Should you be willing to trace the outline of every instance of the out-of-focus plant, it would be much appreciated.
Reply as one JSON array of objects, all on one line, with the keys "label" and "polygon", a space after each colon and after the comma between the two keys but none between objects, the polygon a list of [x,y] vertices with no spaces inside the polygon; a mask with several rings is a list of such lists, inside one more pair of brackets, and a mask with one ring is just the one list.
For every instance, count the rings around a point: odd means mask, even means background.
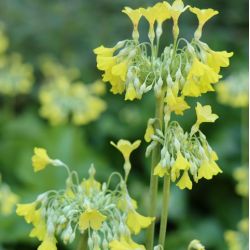
[{"label": "out-of-focus plant", "polygon": [[218,94],[218,101],[223,104],[226,105],[231,106],[235,108],[244,108],[248,107],[248,102],[249,104],[248,97],[248,89],[249,89],[248,85],[249,81],[248,77],[248,73],[245,69],[244,71],[240,71],[237,73],[230,75],[229,77],[222,81],[218,84],[216,89]]},{"label": "out-of-focus plant", "polygon": [[231,230],[226,231],[225,234],[225,239],[227,243],[228,247],[229,250],[247,250],[249,246],[249,238],[248,240],[249,232],[249,220],[250,219],[246,218],[240,221],[238,225],[238,229],[237,231]]},{"label": "out-of-focus plant", "polygon": [[4,29],[2,25],[0,25],[0,93],[4,95],[11,96],[15,96],[19,94],[26,94],[30,92],[33,85],[34,80],[33,73],[33,69],[31,65],[23,62],[21,54],[15,53],[9,53],[7,52],[9,41],[5,34]]},{"label": "out-of-focus plant", "polygon": [[[156,203],[158,187],[158,177],[164,177],[162,209],[159,239],[159,246],[165,249],[165,241],[168,213],[168,207],[170,188],[170,181],[175,182],[180,189],[192,189],[193,183],[189,177],[193,175],[193,181],[197,182],[203,178],[210,180],[215,175],[222,172],[216,163],[218,157],[207,142],[206,137],[199,129],[200,125],[205,122],[213,122],[219,117],[212,113],[211,106],[197,103],[196,109],[197,121],[192,127],[190,132],[185,132],[177,121],[171,121],[171,114],[182,115],[186,109],[190,108],[184,98],[189,97],[197,97],[214,90],[213,85],[218,82],[221,77],[220,72],[221,68],[229,66],[229,58],[234,54],[223,51],[213,51],[206,43],[201,40],[203,25],[219,12],[212,9],[199,9],[195,7],[185,6],[181,0],[175,0],[172,5],[166,2],[158,3],[152,7],[133,9],[126,7],[123,11],[129,17],[133,24],[132,39],[121,40],[112,48],[101,46],[93,50],[97,57],[97,68],[104,72],[103,81],[111,83],[111,91],[115,94],[125,93],[125,100],[141,99],[145,93],[153,91],[156,98],[156,108],[155,117],[149,119],[144,139],[149,143],[145,156],[152,154],[152,160],[150,190],[150,201],[149,216],[156,216]],[[191,41],[179,37],[179,18],[187,9],[198,17],[199,24]],[[169,19],[173,19],[173,42],[160,51],[160,41],[163,33],[162,24]],[[148,41],[141,42],[138,26],[142,16],[149,22]],[[149,229],[147,237],[147,250],[153,249],[154,241],[154,222]]]},{"label": "out-of-focus plant", "polygon": [[41,68],[45,78],[44,85],[40,88],[39,95],[41,106],[40,112],[41,116],[49,120],[52,125],[57,125],[65,123],[70,119],[74,125],[83,125],[97,119],[106,108],[106,104],[99,96],[105,93],[105,86],[101,81],[97,81],[91,84],[85,84],[77,79],[79,78],[80,74],[79,70],[75,68],[71,68],[67,69],[50,58],[44,58],[42,61]]},{"label": "out-of-focus plant", "polygon": [[0,176],[0,213],[6,216],[10,215],[13,211],[19,199],[18,195],[17,195],[11,191],[10,187],[6,184],[7,183],[2,182],[1,174]]}]

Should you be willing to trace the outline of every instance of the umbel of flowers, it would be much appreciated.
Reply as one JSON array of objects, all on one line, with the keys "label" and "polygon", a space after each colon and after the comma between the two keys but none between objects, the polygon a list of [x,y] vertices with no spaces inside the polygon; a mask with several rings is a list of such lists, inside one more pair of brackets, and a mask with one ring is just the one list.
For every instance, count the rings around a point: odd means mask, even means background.
[{"label": "umbel of flowers", "polygon": [[[156,108],[155,117],[149,119],[144,139],[151,144],[147,147],[146,156],[152,154],[152,161],[150,187],[150,201],[149,216],[155,216],[156,210],[156,201],[158,185],[158,177],[164,177],[163,194],[163,201],[159,241],[159,245],[164,248],[167,221],[170,181],[176,182],[178,187],[182,189],[192,189],[193,184],[190,175],[195,183],[204,178],[208,180],[222,171],[216,163],[218,157],[207,141],[205,136],[199,129],[201,124],[205,122],[213,122],[219,117],[212,113],[211,106],[197,103],[196,110],[197,120],[189,132],[185,132],[177,122],[171,120],[171,114],[183,115],[186,110],[190,108],[185,97],[198,97],[208,92],[215,91],[214,86],[222,78],[221,68],[229,66],[229,59],[234,53],[223,51],[214,51],[208,44],[201,40],[203,29],[208,20],[217,15],[218,11],[211,9],[201,9],[189,6],[185,6],[182,0],[175,0],[171,6],[168,2],[160,2],[151,7],[134,9],[126,6],[123,11],[129,18],[133,25],[132,38],[117,42],[114,47],[106,47],[102,45],[95,49],[97,68],[103,72],[103,81],[110,83],[113,94],[125,94],[125,100],[141,99],[145,93],[153,91],[156,98]],[[198,26],[191,41],[180,36],[179,23],[180,16],[187,11],[196,16],[198,20]],[[173,42],[160,48],[160,42],[164,34],[163,23],[172,19],[173,25],[172,31],[173,35]],[[146,19],[149,25],[147,41],[141,41],[140,37],[139,24],[141,19]],[[148,233],[148,242],[147,249],[151,250],[153,246],[154,232],[153,222]]]},{"label": "umbel of flowers", "polygon": [[[107,182],[101,183],[95,179],[95,169],[92,165],[89,170],[89,177],[80,181],[76,172],[70,170],[64,163],[57,159],[51,159],[44,148],[35,148],[32,160],[35,173],[44,169],[49,165],[65,168],[68,174],[66,182],[65,188],[61,190],[51,190],[39,195],[36,200],[30,203],[17,205],[17,214],[24,217],[27,223],[33,224],[33,228],[30,233],[30,237],[35,237],[42,242],[37,250],[56,250],[59,237],[65,244],[73,242],[77,233],[87,235],[86,247],[91,250],[103,249],[104,250],[109,249],[113,250],[130,249],[145,250],[144,246],[136,243],[132,240],[132,236],[137,234],[143,229],[148,227],[154,219],[153,217],[146,217],[137,212],[137,202],[130,197],[126,183],[129,173],[131,164],[129,159],[131,152],[139,146],[140,142],[139,140],[132,144],[128,141],[124,140],[120,140],[117,144],[111,143],[120,150],[124,157],[125,161],[124,165],[125,175],[125,179],[118,173],[113,173],[110,177]],[[110,186],[111,179],[117,177],[117,184],[113,190]]]},{"label": "umbel of flowers", "polygon": [[41,61],[41,70],[45,79],[42,86],[39,91],[39,97],[41,105],[40,112],[41,116],[49,120],[50,123],[54,126],[67,123],[70,119],[74,125],[84,125],[97,119],[106,108],[106,103],[99,97],[105,93],[105,87],[103,82],[99,81],[89,84],[85,84],[78,80],[80,76],[80,71],[76,68],[67,68],[57,62],[51,58],[45,56]]}]

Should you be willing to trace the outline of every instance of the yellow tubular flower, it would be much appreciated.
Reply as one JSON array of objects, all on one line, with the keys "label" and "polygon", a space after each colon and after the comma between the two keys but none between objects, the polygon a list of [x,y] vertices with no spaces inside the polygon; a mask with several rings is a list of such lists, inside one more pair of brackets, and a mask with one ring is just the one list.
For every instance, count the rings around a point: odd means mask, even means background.
[{"label": "yellow tubular flower", "polygon": [[101,56],[108,57],[112,57],[114,52],[115,52],[116,49],[114,48],[109,48],[105,47],[102,45],[97,48],[93,50],[96,55]]},{"label": "yellow tubular flower", "polygon": [[146,131],[144,137],[144,138],[146,142],[150,142],[152,139],[152,135],[154,135],[154,129],[153,125],[148,123],[148,125],[146,129]]},{"label": "yellow tubular flower", "polygon": [[191,190],[192,188],[192,183],[189,176],[187,169],[183,174],[179,181],[176,185],[181,189],[185,189],[186,188]]},{"label": "yellow tubular flower", "polygon": [[210,105],[208,105],[202,106],[198,101],[197,103],[196,110],[197,120],[195,124],[193,126],[191,130],[193,135],[195,133],[199,130],[199,127],[202,122],[203,123],[207,122],[211,123],[215,122],[216,119],[218,119],[218,115],[214,114],[212,114],[212,110]]},{"label": "yellow tubular flower", "polygon": [[125,100],[128,100],[133,101],[135,99],[140,99],[140,95],[139,97],[134,86],[132,83],[129,83],[128,86],[127,91],[126,89]]},{"label": "yellow tubular flower", "polygon": [[154,169],[154,173],[152,174],[159,176],[159,177],[163,177],[165,174],[168,174],[167,167],[163,167],[160,162],[159,162]]},{"label": "yellow tubular flower", "polygon": [[233,52],[221,51],[217,51],[209,50],[207,54],[206,62],[209,67],[213,69],[216,73],[219,73],[221,67],[228,67],[230,63],[229,60],[229,58],[233,56]]},{"label": "yellow tubular flower", "polygon": [[82,232],[87,229],[90,228],[94,230],[99,230],[102,225],[103,221],[107,220],[106,219],[106,216],[105,216],[97,210],[95,209],[87,209],[86,211],[82,213],[79,219],[79,228]]},{"label": "yellow tubular flower", "polygon": [[111,250],[146,250],[146,248],[142,245],[140,245],[136,243],[130,238],[127,238],[123,237],[119,240],[114,240],[109,243],[109,246]]},{"label": "yellow tubular flower", "polygon": [[127,61],[124,61],[120,63],[115,65],[115,66],[112,67],[112,74],[121,78],[122,81],[125,81],[126,79],[127,72],[128,68],[128,64]]},{"label": "yellow tubular flower", "polygon": [[[1,188],[0,189],[0,213],[2,213],[4,215],[9,215],[12,213],[13,209],[16,205],[19,199],[19,198],[16,194],[12,192],[8,186]],[[0,185],[1,183],[1,175],[0,177]]]},{"label": "yellow tubular flower", "polygon": [[188,170],[190,166],[190,163],[185,159],[180,151],[178,151],[176,160],[171,169],[171,179],[173,182],[179,177],[181,169],[182,170]]},{"label": "yellow tubular flower", "polygon": [[195,37],[198,41],[199,40],[202,34],[202,29],[205,23],[211,18],[219,13],[218,11],[211,9],[200,9],[195,7],[191,7],[189,8],[192,13],[196,14],[197,17],[199,22],[199,25],[195,33]]},{"label": "yellow tubular flower", "polygon": [[38,248],[38,250],[57,250],[56,244],[57,242],[54,236],[51,236],[47,235],[44,240]]},{"label": "yellow tubular flower", "polygon": [[155,5],[154,5],[153,9],[154,7],[156,14],[156,20],[160,25],[166,20],[171,18],[170,5],[170,4],[164,1],[165,2],[160,2]]},{"label": "yellow tubular flower", "polygon": [[142,10],[141,8],[137,9],[133,9],[129,7],[125,7],[122,11],[124,13],[129,17],[132,22],[134,27],[133,33],[133,37],[136,41],[137,40],[139,39],[138,26],[140,20],[142,15],[141,10]]},{"label": "yellow tubular flower", "polygon": [[149,23],[149,34],[148,32],[149,39],[151,42],[152,43],[153,43],[155,36],[154,29],[154,25],[157,18],[157,9],[156,9],[153,7],[148,7],[147,9],[143,9],[141,10],[142,14],[147,20]]},{"label": "yellow tubular flower", "polygon": [[133,143],[130,142],[130,141],[122,139],[120,139],[116,145],[114,142],[111,142],[111,146],[112,145],[118,149],[122,154],[125,160],[125,161],[129,161],[130,155],[132,152],[133,151],[139,147],[141,142],[140,140],[137,140]]},{"label": "yellow tubular flower", "polygon": [[167,104],[170,110],[171,111],[175,112],[176,115],[183,115],[183,111],[190,108],[190,106],[185,102],[184,97],[185,96],[179,96],[179,97],[175,95],[174,94],[171,88],[168,88],[167,93],[165,100],[166,103],[167,101]]},{"label": "yellow tubular flower", "polygon": [[175,42],[179,35],[179,32],[178,21],[181,14],[183,12],[187,9],[185,8],[182,0],[175,0],[172,5],[170,9],[171,15],[174,23],[173,25],[173,29],[174,41],[175,39]]},{"label": "yellow tubular flower", "polygon": [[32,158],[32,162],[33,168],[35,172],[42,170],[49,164],[52,162],[52,158],[51,160],[48,155],[46,150],[42,148],[36,148],[35,146],[34,150],[34,154]]},{"label": "yellow tubular flower", "polygon": [[24,217],[27,223],[29,223],[33,222],[36,218],[36,209],[37,203],[35,202],[31,203],[25,204],[17,204],[17,208],[16,211],[17,215],[22,216]]},{"label": "yellow tubular flower", "polygon": [[140,229],[146,228],[156,219],[153,217],[146,217],[141,215],[135,211],[130,211],[128,214],[127,220],[127,224],[130,229],[132,233],[137,234],[142,230]]},{"label": "yellow tubular flower", "polygon": [[34,226],[34,227],[30,233],[29,236],[31,237],[35,237],[42,241],[44,240],[47,232],[47,226],[44,219],[42,217],[41,211],[40,209],[35,211],[34,219],[33,219],[32,223]]}]

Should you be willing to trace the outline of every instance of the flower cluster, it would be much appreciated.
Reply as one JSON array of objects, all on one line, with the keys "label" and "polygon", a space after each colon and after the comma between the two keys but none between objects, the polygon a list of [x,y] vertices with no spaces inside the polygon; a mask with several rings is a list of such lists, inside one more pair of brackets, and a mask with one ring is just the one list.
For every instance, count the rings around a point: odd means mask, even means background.
[{"label": "flower cluster", "polygon": [[244,250],[248,249],[248,245],[249,245],[248,241],[249,231],[249,219],[247,218],[243,219],[238,223],[238,229],[237,231],[231,230],[226,231],[224,236],[227,243],[228,247],[229,250]]},{"label": "flower cluster", "polygon": [[33,70],[31,64],[23,63],[21,55],[17,53],[7,54],[6,50],[8,49],[8,45],[9,43],[7,38],[2,27],[0,27],[0,93],[6,95],[10,96],[14,96],[18,94],[26,94],[30,92],[33,84],[34,79],[33,74]]},{"label": "flower cluster", "polygon": [[97,81],[91,84],[86,84],[76,80],[79,76],[78,70],[73,68],[67,69],[50,59],[45,59],[42,64],[42,71],[46,79],[44,85],[40,88],[39,97],[41,104],[40,115],[48,120],[53,125],[57,125],[65,123],[71,118],[72,122],[77,125],[83,125],[97,119],[106,108],[106,103],[98,97],[105,92],[105,86],[101,81]]},{"label": "flower cluster", "polygon": [[154,174],[163,177],[165,174],[170,175],[173,182],[177,182],[177,186],[181,189],[187,188],[192,190],[192,182],[189,175],[193,175],[193,180],[196,182],[203,178],[210,180],[215,175],[222,172],[216,163],[218,159],[217,154],[212,149],[207,141],[205,136],[199,129],[200,124],[206,122],[213,122],[219,117],[212,113],[210,105],[202,106],[199,102],[196,108],[197,120],[189,133],[184,131],[176,121],[169,122],[170,118],[170,112],[165,109],[164,128],[155,128],[157,124],[157,120],[153,119],[149,119],[148,126],[145,135],[145,140],[150,143],[147,148],[146,155],[147,157],[157,145],[160,145],[161,151],[161,159],[154,169]]},{"label": "flower cluster", "polygon": [[[110,177],[107,182],[101,183],[95,179],[95,170],[92,165],[89,170],[89,177],[80,181],[76,172],[70,170],[64,163],[57,159],[51,159],[44,148],[35,148],[32,160],[34,170],[37,171],[43,170],[49,163],[50,165],[67,168],[68,176],[65,189],[59,191],[53,190],[40,194],[34,202],[26,204],[18,204],[17,209],[17,214],[24,217],[27,223],[31,223],[34,227],[30,233],[30,237],[36,237],[42,242],[38,248],[40,250],[56,250],[57,240],[59,236],[65,244],[70,243],[74,240],[77,232],[87,235],[87,240],[86,244],[90,250],[99,249],[109,249],[113,250],[130,249],[145,250],[144,246],[136,243],[132,239],[132,235],[138,234],[144,228],[148,227],[154,219],[153,217],[146,217],[138,213],[136,201],[131,198],[126,186],[126,180],[129,172],[128,167],[130,163],[129,159],[131,152],[139,146],[140,140],[132,144],[125,140],[121,140],[115,145],[122,153],[125,160],[124,166],[126,175],[125,179],[118,173],[113,173]],[[111,179],[118,176],[118,183],[114,189],[110,188]]]},{"label": "flower cluster", "polygon": [[8,185],[2,182],[1,178],[1,174],[0,176],[0,214],[6,215],[10,215],[13,211],[13,210],[19,199],[19,197],[14,193],[13,193]]},{"label": "flower cluster", "polygon": [[249,178],[248,180],[249,174],[249,170],[247,166],[241,166],[243,167],[239,167],[234,170],[233,175],[234,178],[237,182],[236,189],[236,193],[241,196],[247,198],[249,195]]},{"label": "flower cluster", "polygon": [[216,90],[218,94],[218,101],[223,104],[231,106],[236,108],[239,107],[248,107],[248,73],[245,69],[245,71],[241,71],[238,73],[230,76],[218,84]]},{"label": "flower cluster", "polygon": [[[125,100],[141,99],[143,94],[153,89],[157,97],[161,94],[168,97],[174,112],[181,114],[188,106],[184,99],[187,96],[197,97],[209,91],[214,91],[213,85],[218,82],[221,77],[220,72],[221,67],[225,67],[229,66],[229,58],[234,54],[223,51],[214,51],[205,43],[200,40],[202,33],[202,29],[205,23],[219,12],[212,9],[200,9],[188,6],[184,6],[182,0],[175,0],[172,6],[166,2],[158,3],[152,7],[135,9],[127,7],[122,11],[131,19],[133,26],[133,32],[131,40],[120,41],[112,48],[101,46],[95,49],[94,52],[97,56],[97,69],[104,71],[103,78],[103,82],[110,82],[112,92],[121,94],[125,91]],[[197,16],[199,23],[198,27],[191,42],[183,38],[179,38],[179,32],[178,21],[181,14],[188,10]],[[174,42],[160,51],[159,49],[160,39],[163,33],[162,24],[169,19],[173,19],[173,32]],[[138,23],[143,16],[149,24],[148,42],[140,42],[139,38]]]}]

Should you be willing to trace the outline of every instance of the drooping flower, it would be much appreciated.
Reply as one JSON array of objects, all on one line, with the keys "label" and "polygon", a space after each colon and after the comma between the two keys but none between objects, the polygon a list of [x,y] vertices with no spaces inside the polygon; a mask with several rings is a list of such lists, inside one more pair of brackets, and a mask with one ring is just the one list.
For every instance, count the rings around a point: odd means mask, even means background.
[{"label": "drooping flower", "polygon": [[125,237],[121,237],[121,239],[119,240],[114,240],[109,243],[109,246],[111,250],[146,250],[146,248],[142,245],[140,245],[134,242],[131,238]]},{"label": "drooping flower", "polygon": [[47,235],[43,241],[38,248],[38,250],[57,250],[56,244],[57,242],[54,236]]},{"label": "drooping flower", "polygon": [[24,217],[27,223],[30,223],[34,221],[36,217],[36,209],[37,203],[35,202],[31,203],[25,204],[17,204],[17,207],[16,211],[17,215],[22,216]]},{"label": "drooping flower", "polygon": [[161,177],[162,177],[166,174],[168,174],[168,170],[166,166],[162,166],[161,162],[160,162],[155,166],[154,171],[154,173],[153,174],[158,176]]},{"label": "drooping flower", "polygon": [[53,160],[48,156],[46,149],[43,148],[39,148],[35,147],[34,150],[34,155],[32,157],[32,162],[33,168],[35,172],[43,170],[48,164],[52,163]]},{"label": "drooping flower", "polygon": [[180,151],[178,151],[176,160],[175,161],[171,169],[171,177],[172,181],[174,181],[179,177],[181,169],[182,170],[188,170],[190,166],[190,163],[185,159]]},{"label": "drooping flower", "polygon": [[211,123],[215,122],[216,119],[218,119],[218,115],[212,113],[212,110],[210,105],[207,105],[203,106],[198,102],[197,101],[196,112],[197,120],[195,124],[193,126],[191,131],[194,133],[198,131],[201,123],[207,123],[207,122]]},{"label": "drooping flower", "polygon": [[183,189],[187,188],[191,190],[192,188],[192,181],[191,181],[187,170],[185,170],[182,176],[176,185],[181,189]]},{"label": "drooping flower", "polygon": [[33,217],[32,223],[34,227],[31,231],[29,235],[31,237],[35,237],[42,241],[46,238],[47,230],[47,226],[43,217],[42,218],[42,214],[41,209],[39,209],[35,211],[34,218]]},{"label": "drooping flower", "polygon": [[87,209],[86,211],[82,213],[79,219],[79,229],[82,231],[86,230],[87,228],[91,228],[94,230],[99,230],[102,225],[102,223],[106,220],[106,216],[105,216],[97,210],[95,209]]},{"label": "drooping flower", "polygon": [[132,233],[137,234],[142,230],[140,229],[146,228],[156,219],[153,217],[146,217],[141,215],[137,212],[134,210],[132,210],[128,212],[127,220],[127,224],[130,229]]},{"label": "drooping flower", "polygon": [[195,37],[198,41],[199,40],[202,34],[202,29],[205,23],[211,18],[219,13],[219,12],[210,8],[211,9],[201,9],[194,7],[190,7],[189,9],[192,13],[196,14],[197,17],[199,22],[199,25],[195,33]]},{"label": "drooping flower", "polygon": [[186,102],[184,99],[184,96],[180,96],[174,95],[174,94],[171,88],[168,88],[167,93],[165,100],[170,110],[171,111],[175,112],[176,115],[183,115],[183,113],[185,110],[190,108],[190,107]]}]

